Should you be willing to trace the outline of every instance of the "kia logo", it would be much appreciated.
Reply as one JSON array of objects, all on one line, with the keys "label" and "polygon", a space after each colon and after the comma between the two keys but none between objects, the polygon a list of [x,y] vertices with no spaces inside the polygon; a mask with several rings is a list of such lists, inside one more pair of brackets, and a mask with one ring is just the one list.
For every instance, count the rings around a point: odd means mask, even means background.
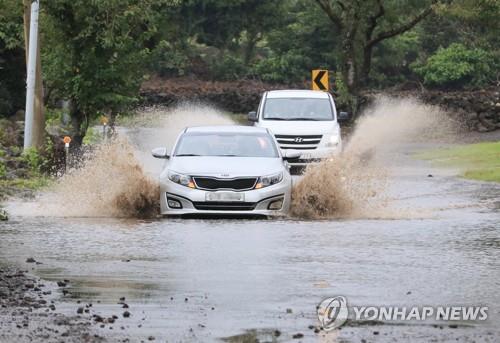
[{"label": "kia logo", "polygon": [[303,138],[301,137],[296,137],[294,140],[295,143],[301,143],[303,140]]}]

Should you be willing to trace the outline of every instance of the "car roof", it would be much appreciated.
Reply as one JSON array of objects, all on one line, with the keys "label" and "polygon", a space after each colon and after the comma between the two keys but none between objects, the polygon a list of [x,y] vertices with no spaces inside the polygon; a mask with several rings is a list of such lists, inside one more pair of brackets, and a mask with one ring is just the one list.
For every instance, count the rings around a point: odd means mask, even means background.
[{"label": "car roof", "polygon": [[184,132],[207,133],[215,132],[228,133],[266,133],[268,132],[266,128],[250,126],[236,125],[221,125],[217,126],[205,126],[187,127]]},{"label": "car roof", "polygon": [[315,98],[328,99],[328,93],[323,91],[305,90],[273,90],[267,92],[267,98]]}]

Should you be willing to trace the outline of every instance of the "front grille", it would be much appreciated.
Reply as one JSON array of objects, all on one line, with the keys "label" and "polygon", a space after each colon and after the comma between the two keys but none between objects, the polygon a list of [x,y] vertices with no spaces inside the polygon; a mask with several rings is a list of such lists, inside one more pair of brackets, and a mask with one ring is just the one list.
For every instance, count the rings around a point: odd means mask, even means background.
[{"label": "front grille", "polygon": [[279,144],[281,149],[288,149],[307,150],[311,150],[316,149],[321,140],[322,135],[275,135],[276,138]]},{"label": "front grille", "polygon": [[317,158],[311,159],[302,159],[298,158],[300,159],[294,159],[289,161],[289,163],[293,165],[294,164],[299,164],[312,163],[316,163],[321,162],[321,159]]},{"label": "front grille", "polygon": [[198,189],[213,190],[219,190],[223,189],[236,190],[248,190],[253,189],[258,179],[254,177],[243,178],[227,179],[223,179],[208,177],[194,177],[194,181]]},{"label": "front grille", "polygon": [[250,211],[255,209],[257,203],[253,202],[193,202],[194,207],[198,210],[226,211]]}]

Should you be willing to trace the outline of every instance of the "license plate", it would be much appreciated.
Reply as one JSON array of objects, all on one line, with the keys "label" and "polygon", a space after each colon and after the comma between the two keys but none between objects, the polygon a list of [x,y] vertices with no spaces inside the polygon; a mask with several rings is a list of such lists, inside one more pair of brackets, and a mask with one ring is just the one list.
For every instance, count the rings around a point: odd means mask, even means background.
[{"label": "license plate", "polygon": [[210,193],[206,193],[206,201],[221,201],[238,202],[242,202],[245,200],[244,195],[244,193],[230,192],[208,192]]},{"label": "license plate", "polygon": [[305,154],[301,154],[300,158],[303,159],[311,159],[312,157],[312,155],[307,153]]}]

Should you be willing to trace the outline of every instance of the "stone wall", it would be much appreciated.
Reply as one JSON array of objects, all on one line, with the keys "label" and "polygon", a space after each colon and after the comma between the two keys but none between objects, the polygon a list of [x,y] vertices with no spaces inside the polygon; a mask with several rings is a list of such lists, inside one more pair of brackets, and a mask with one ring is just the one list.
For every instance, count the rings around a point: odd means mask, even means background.
[{"label": "stone wall", "polygon": [[212,104],[223,110],[238,113],[245,113],[257,109],[262,93],[271,89],[277,89],[286,88],[288,86],[272,85],[257,81],[250,80],[236,81],[207,81],[185,78],[163,79],[155,78],[144,83],[141,91],[141,95],[144,100],[143,105],[155,105],[170,106],[184,102],[199,102]]},{"label": "stone wall", "polygon": [[500,129],[500,87],[493,87],[488,89],[469,91],[437,91],[433,90],[415,91],[385,91],[382,93],[367,93],[364,100],[365,106],[373,102],[376,97],[381,94],[397,97],[415,97],[421,100],[425,103],[439,106],[445,109],[452,115],[465,122],[466,126],[471,130],[481,132],[492,131]]},{"label": "stone wall", "polygon": [[[197,101],[212,104],[224,110],[236,113],[246,113],[257,108],[262,93],[270,89],[303,88],[309,88],[308,84],[292,85],[275,85],[249,80],[224,82],[216,81],[212,82],[186,78],[167,79],[153,78],[144,84],[141,91],[144,105],[156,105],[171,106],[184,101]],[[445,91],[419,90],[397,91],[385,90],[381,92],[368,92],[363,95],[363,106],[369,105],[375,98],[381,94],[398,97],[416,97],[429,104],[440,106],[448,110],[451,114],[464,121],[471,130],[483,132],[500,129],[500,87],[494,87],[483,90],[467,91]]]}]

